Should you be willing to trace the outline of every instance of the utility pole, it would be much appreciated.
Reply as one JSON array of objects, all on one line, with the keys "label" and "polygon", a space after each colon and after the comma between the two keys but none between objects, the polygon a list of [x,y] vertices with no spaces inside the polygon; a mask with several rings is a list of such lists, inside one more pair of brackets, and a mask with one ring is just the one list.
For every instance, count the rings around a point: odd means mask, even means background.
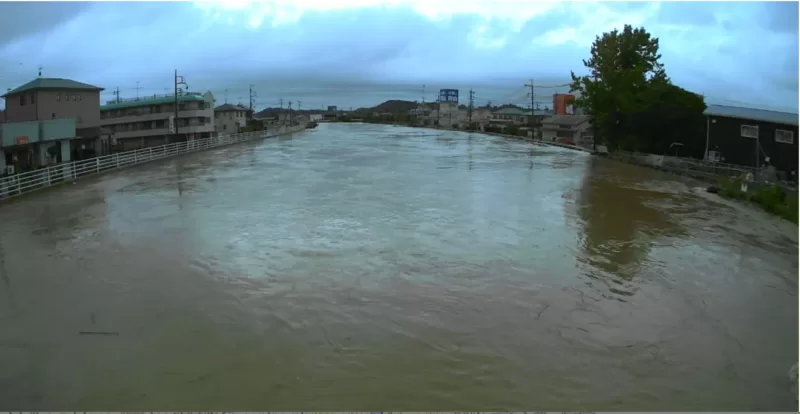
[{"label": "utility pole", "polygon": [[288,105],[289,124],[290,126],[292,122],[292,101],[290,101],[289,100]]},{"label": "utility pole", "polygon": [[424,108],[425,102],[425,90],[426,86],[424,83],[422,86],[422,102]]},{"label": "utility pole", "polygon": [[474,104],[474,91],[470,88],[469,95],[469,104],[468,109],[469,125],[471,128],[472,124],[472,115]]},{"label": "utility pole", "polygon": [[441,114],[441,97],[438,97],[437,100],[437,128],[440,128]]},{"label": "utility pole", "polygon": [[176,143],[178,139],[178,132],[179,128],[178,125],[179,106],[178,101],[179,91],[183,91],[178,87],[181,86],[188,89],[188,85],[187,85],[183,76],[178,75],[177,68],[174,72],[174,131],[174,139]]},{"label": "utility pole", "polygon": [[526,87],[530,87],[531,110],[531,112],[530,123],[532,127],[535,123],[535,114],[534,109],[535,105],[534,90],[534,80],[530,78],[530,84],[525,84]]},{"label": "utility pole", "polygon": [[120,94],[119,87],[117,87],[116,90],[113,91],[113,96],[114,94],[115,98],[116,103],[119,103],[120,101]]},{"label": "utility pole", "polygon": [[278,121],[282,123],[285,123],[285,120],[286,118],[283,112],[283,100],[281,97],[279,100],[279,107],[280,109],[278,115]]},{"label": "utility pole", "polygon": [[136,98],[138,101],[139,97],[139,93],[140,87],[139,88],[140,81],[137,81],[136,84]]},{"label": "utility pole", "polygon": [[249,108],[248,119],[252,119],[254,102],[256,97],[256,93],[253,89],[254,84],[250,84],[249,87]]}]

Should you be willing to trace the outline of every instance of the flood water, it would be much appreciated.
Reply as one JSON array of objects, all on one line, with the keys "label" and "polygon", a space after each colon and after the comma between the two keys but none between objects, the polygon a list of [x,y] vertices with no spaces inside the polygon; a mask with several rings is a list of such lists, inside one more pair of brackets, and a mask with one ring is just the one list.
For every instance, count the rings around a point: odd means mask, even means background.
[{"label": "flood water", "polygon": [[571,151],[474,134],[374,125],[324,124],[313,130],[283,138],[242,144],[124,170],[13,200],[0,206],[0,408],[20,410],[473,410],[795,410],[787,372],[798,356],[797,227],[750,208],[720,200],[675,177]]}]

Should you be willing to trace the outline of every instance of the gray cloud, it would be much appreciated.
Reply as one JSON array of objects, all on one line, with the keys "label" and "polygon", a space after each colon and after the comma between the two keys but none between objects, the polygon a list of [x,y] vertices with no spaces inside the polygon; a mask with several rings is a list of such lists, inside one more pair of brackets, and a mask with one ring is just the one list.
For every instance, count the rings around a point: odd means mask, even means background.
[{"label": "gray cloud", "polygon": [[1,2],[0,7],[0,47],[19,39],[45,31],[57,30],[60,25],[73,19],[90,8],[93,3],[85,2]]}]

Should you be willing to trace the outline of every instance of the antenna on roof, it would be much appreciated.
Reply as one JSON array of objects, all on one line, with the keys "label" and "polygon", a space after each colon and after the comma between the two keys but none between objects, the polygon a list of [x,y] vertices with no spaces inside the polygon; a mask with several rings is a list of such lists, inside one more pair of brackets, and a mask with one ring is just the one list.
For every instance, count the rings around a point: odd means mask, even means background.
[{"label": "antenna on roof", "polygon": [[228,102],[228,89],[225,89],[224,94],[224,103],[227,104]]},{"label": "antenna on roof", "polygon": [[38,68],[38,77],[41,78],[42,74],[43,66],[39,65]]}]

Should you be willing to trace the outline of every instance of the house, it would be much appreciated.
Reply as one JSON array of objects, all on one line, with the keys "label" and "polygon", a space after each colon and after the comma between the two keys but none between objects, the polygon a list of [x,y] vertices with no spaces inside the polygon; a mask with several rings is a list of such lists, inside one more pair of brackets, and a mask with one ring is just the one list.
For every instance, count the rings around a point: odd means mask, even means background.
[{"label": "house", "polygon": [[556,115],[545,118],[541,122],[542,140],[552,142],[562,139],[572,144],[586,146],[591,146],[593,142],[593,132],[588,116],[582,115]]},{"label": "house", "polygon": [[238,133],[240,129],[246,126],[248,118],[251,116],[251,111],[242,105],[227,104],[227,103],[214,108],[214,124],[215,130],[219,135],[233,134]]},{"label": "house", "polygon": [[323,120],[323,115],[321,114],[310,114],[309,118],[311,122],[319,122]]},{"label": "house", "polygon": [[758,168],[768,164],[775,168],[780,179],[795,180],[798,168],[798,114],[758,109],[719,105],[709,105],[704,113],[707,119],[706,132],[705,158],[707,160]]},{"label": "house", "polygon": [[[526,110],[514,107],[505,107],[492,112],[490,121],[492,124],[503,125],[507,125],[511,124],[516,125],[522,125],[530,123],[531,110]],[[547,117],[552,115],[551,111],[534,110],[533,113],[534,119],[538,122]]]},{"label": "house", "polygon": [[[211,137],[214,129],[213,95],[209,92],[204,93],[185,92],[177,96],[173,94],[159,95],[113,100],[108,102],[100,108],[100,125],[112,132],[112,145],[123,151]],[[175,103],[176,99],[178,104],[177,119],[175,118],[176,110]]]},{"label": "house", "polygon": [[16,88],[10,90],[1,97],[5,99],[5,110],[4,121],[0,127],[0,147],[2,151],[0,158],[0,167],[7,172],[12,172],[7,166],[13,167],[14,172],[20,172],[38,166],[73,160],[77,151],[83,153],[95,153],[95,145],[101,154],[103,142],[107,143],[107,136],[103,136],[103,129],[97,129],[100,116],[100,92],[104,89],[92,85],[68,79],[56,78],[37,78]]}]

